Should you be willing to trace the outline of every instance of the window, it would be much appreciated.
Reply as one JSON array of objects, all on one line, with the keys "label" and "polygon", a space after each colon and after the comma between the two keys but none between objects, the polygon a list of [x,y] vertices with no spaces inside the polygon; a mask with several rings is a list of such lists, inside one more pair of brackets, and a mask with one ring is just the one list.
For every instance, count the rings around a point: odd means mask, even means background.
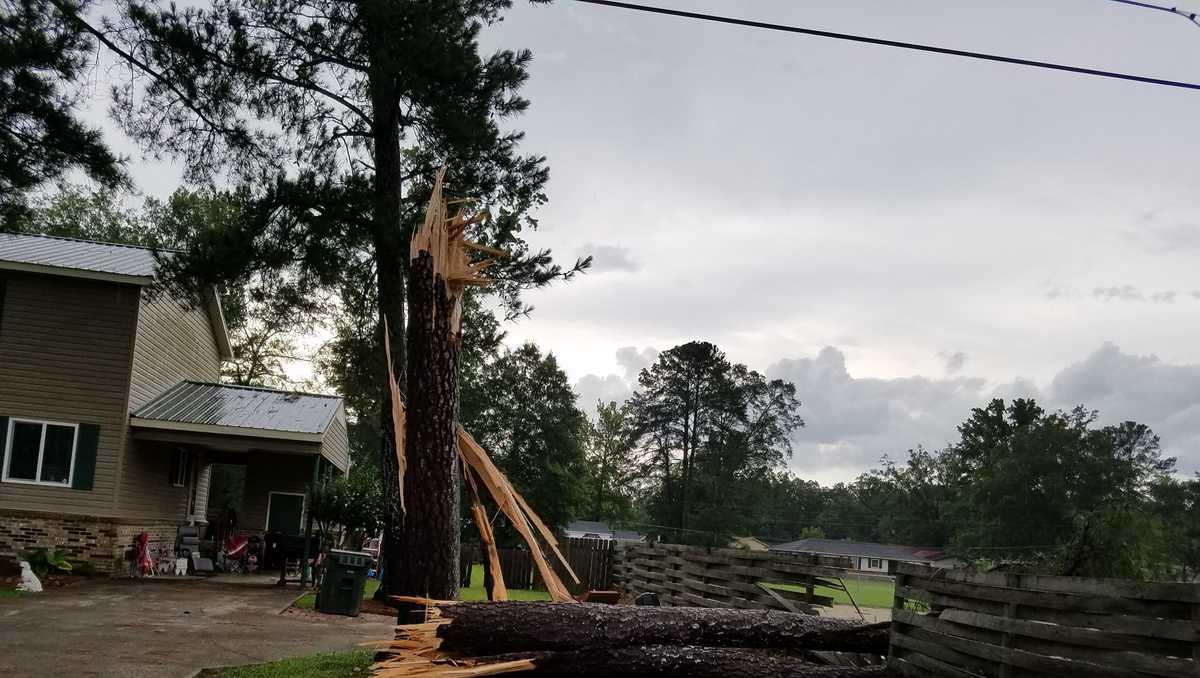
[{"label": "window", "polygon": [[3,481],[70,486],[78,435],[78,425],[28,420],[11,419],[4,438],[5,454]]},{"label": "window", "polygon": [[188,477],[190,469],[188,449],[180,448],[176,448],[174,452],[174,456],[169,478],[170,484],[174,487],[186,487],[188,483]]},{"label": "window", "polygon": [[869,559],[868,564],[868,568],[873,569],[879,569],[882,567],[881,563],[881,559]]}]

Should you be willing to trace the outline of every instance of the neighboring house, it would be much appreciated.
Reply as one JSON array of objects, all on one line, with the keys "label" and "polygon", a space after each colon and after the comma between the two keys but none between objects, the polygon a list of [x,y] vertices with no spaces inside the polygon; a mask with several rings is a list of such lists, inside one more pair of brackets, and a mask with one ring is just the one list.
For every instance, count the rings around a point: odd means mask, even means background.
[{"label": "neighboring house", "polygon": [[923,564],[939,567],[957,567],[957,561],[947,558],[941,549],[934,547],[921,547],[824,539],[803,539],[773,546],[769,550],[774,551],[851,557],[853,569],[869,572],[889,573],[893,571],[896,563],[903,562]]},{"label": "neighboring house", "polygon": [[218,384],[220,363],[232,357],[218,296],[210,294],[202,308],[189,309],[164,294],[147,294],[156,272],[156,258],[150,249],[53,237],[0,233],[0,556],[32,548],[65,548],[70,559],[90,561],[98,571],[114,571],[133,536],[145,530],[159,544],[173,543],[177,526],[204,523],[213,464],[232,464],[246,468],[239,529],[249,533],[276,530],[298,535],[303,529],[306,487],[319,473],[348,468],[348,442],[341,398]]},{"label": "neighboring house", "polygon": [[607,523],[599,521],[588,521],[578,520],[568,524],[565,531],[568,538],[582,538],[624,542],[640,542],[645,540],[644,536],[634,531],[626,530],[614,530]]},{"label": "neighboring house", "polygon": [[753,551],[768,551],[769,547],[767,543],[759,539],[752,536],[746,536],[744,537],[737,537],[733,538],[728,547],[738,549]]}]

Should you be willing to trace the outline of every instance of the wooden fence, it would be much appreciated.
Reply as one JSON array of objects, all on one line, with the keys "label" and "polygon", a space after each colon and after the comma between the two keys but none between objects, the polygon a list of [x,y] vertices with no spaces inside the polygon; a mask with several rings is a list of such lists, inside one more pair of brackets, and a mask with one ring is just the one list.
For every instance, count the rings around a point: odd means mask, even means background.
[{"label": "wooden fence", "polygon": [[[814,612],[817,606],[832,606],[833,598],[815,593],[817,585],[844,591],[843,578],[851,564],[848,558],[840,557],[695,547],[659,544],[627,544],[614,550],[613,576],[623,592],[632,595],[648,592],[657,594],[661,603],[666,605],[788,610],[795,612]],[[787,589],[774,587],[767,584],[787,585]]]},{"label": "wooden fence", "polygon": [[997,678],[1036,676],[1200,677],[1200,585],[942,570],[902,563],[896,571],[896,588],[888,666],[890,675],[909,677]]},{"label": "wooden fence", "polygon": [[[612,564],[613,542],[604,540],[573,538],[560,541],[560,550],[582,583],[575,585],[555,558],[551,560],[563,581],[573,593],[577,594],[591,590],[606,590],[612,587]],[[512,589],[533,589],[543,587],[530,552],[524,548],[497,548],[506,587]],[[482,563],[482,553],[477,547],[463,548],[461,560],[462,576],[466,579],[473,564]]]}]

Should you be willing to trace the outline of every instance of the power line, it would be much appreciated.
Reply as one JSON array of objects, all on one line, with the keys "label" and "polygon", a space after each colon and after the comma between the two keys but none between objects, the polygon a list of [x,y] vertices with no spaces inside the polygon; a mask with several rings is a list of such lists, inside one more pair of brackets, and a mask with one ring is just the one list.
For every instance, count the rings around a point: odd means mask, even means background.
[{"label": "power line", "polygon": [[1200,17],[1197,13],[1181,10],[1177,7],[1163,6],[1136,0],[1109,0],[1109,1],[1143,8],[1161,11],[1174,14],[1183,17],[1200,28]]},{"label": "power line", "polygon": [[1054,63],[906,42],[771,23],[642,5],[612,0],[575,0],[576,2],[726,24],[883,46],[1045,69],[1192,90],[1200,90],[1200,83],[1176,81]]}]

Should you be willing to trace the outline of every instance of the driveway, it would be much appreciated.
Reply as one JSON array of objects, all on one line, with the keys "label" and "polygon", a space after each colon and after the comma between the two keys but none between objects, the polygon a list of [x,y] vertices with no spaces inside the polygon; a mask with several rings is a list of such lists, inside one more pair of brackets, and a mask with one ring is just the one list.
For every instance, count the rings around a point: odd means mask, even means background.
[{"label": "driveway", "polygon": [[387,617],[368,615],[350,619],[294,610],[280,613],[300,592],[294,585],[281,589],[272,585],[270,577],[228,577],[213,579],[95,579],[73,587],[0,601],[0,677],[118,676],[134,678],[187,678],[200,669],[278,660],[283,658],[350,649],[361,642],[391,638],[395,623]]}]

